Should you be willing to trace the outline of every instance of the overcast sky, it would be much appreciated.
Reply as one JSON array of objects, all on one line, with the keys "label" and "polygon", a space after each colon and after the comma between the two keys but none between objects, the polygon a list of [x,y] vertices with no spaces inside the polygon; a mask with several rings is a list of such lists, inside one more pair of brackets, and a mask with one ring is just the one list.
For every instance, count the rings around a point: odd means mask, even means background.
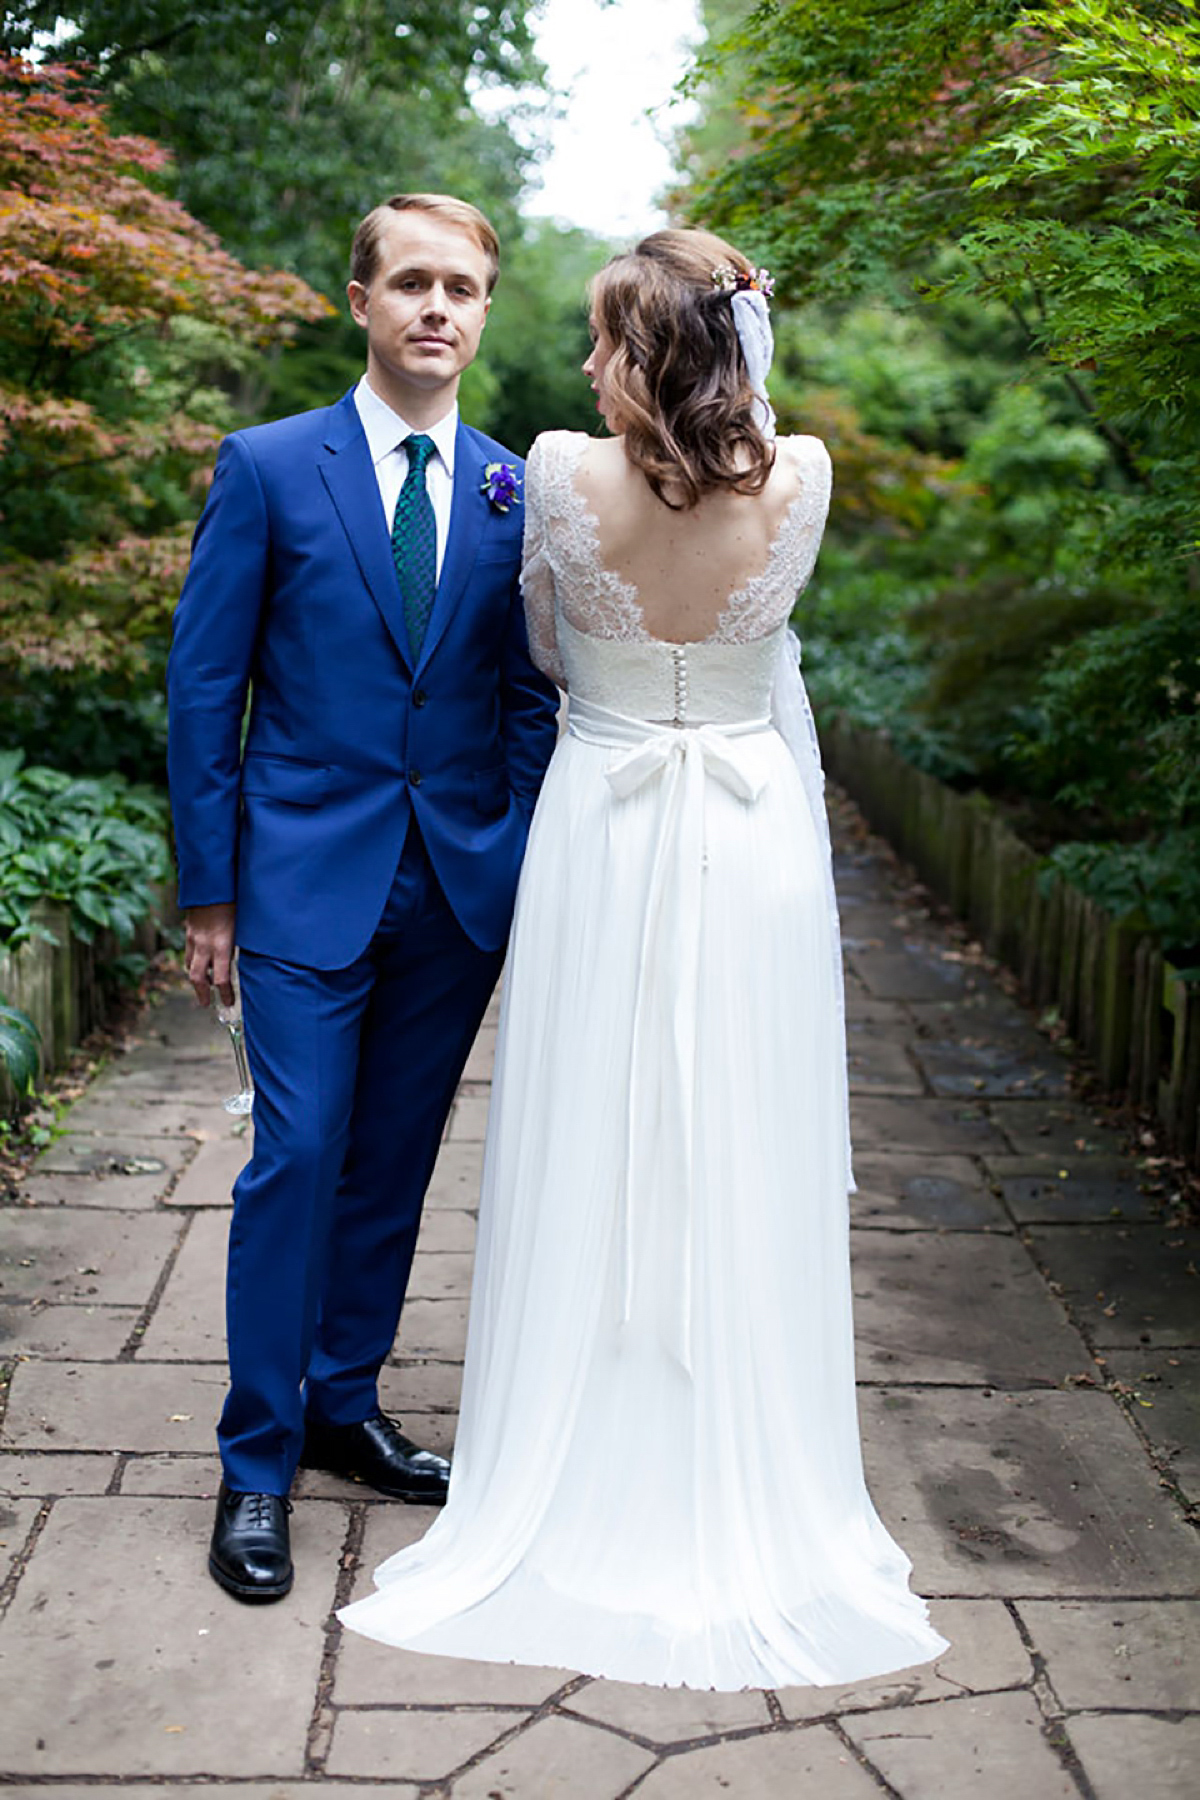
[{"label": "overcast sky", "polygon": [[548,66],[552,85],[567,92],[562,115],[551,129],[551,153],[540,169],[540,186],[530,193],[525,210],[621,239],[637,237],[665,221],[654,202],[673,174],[668,137],[687,116],[687,110],[672,101],[673,88],[690,64],[690,51],[701,38],[696,0],[618,0],[607,6],[597,0],[548,0],[535,27],[538,52]]}]

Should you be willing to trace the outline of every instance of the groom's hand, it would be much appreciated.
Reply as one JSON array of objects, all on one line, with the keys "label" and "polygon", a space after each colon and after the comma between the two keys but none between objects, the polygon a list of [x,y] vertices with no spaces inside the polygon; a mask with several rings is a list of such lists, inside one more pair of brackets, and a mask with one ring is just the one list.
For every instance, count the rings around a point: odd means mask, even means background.
[{"label": "groom's hand", "polygon": [[235,907],[231,902],[191,908],[187,914],[184,965],[200,1006],[207,1006],[214,986],[223,1004],[230,1006],[234,1003],[232,972],[235,920]]}]

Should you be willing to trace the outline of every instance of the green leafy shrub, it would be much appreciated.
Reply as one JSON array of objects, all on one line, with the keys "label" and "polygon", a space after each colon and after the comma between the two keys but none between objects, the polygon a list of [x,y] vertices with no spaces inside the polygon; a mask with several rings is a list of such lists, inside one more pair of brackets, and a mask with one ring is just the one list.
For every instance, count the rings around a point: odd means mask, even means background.
[{"label": "green leafy shrub", "polygon": [[52,937],[35,916],[40,902],[57,903],[69,909],[71,935],[90,943],[99,929],[110,929],[119,940],[128,941],[136,924],[153,913],[155,887],[168,878],[169,866],[166,799],[154,790],[132,785],[117,774],[98,779],[77,778],[47,767],[25,765],[22,751],[0,753],[0,947],[15,949],[35,936]]},{"label": "green leafy shrub", "polygon": [[22,1010],[11,1005],[0,994],[0,1066],[7,1074],[18,1095],[24,1097],[32,1092],[39,1074],[41,1037],[35,1022]]}]

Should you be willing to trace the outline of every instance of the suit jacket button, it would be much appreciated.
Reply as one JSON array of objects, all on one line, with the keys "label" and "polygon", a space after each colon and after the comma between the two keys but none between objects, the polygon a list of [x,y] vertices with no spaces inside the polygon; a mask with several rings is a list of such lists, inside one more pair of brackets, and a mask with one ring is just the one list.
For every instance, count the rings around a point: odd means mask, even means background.
[{"label": "suit jacket button", "polygon": [[422,775],[419,769],[414,768],[409,771],[409,784],[414,787],[420,787],[422,780]]},{"label": "suit jacket button", "polygon": [[412,696],[412,703],[415,708],[423,708],[427,702],[427,696],[424,690],[417,689]]}]

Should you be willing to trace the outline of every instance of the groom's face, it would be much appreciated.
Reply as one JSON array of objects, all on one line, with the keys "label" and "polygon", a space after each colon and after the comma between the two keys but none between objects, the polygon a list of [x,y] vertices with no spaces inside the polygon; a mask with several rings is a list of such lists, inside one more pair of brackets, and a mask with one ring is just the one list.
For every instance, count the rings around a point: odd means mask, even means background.
[{"label": "groom's face", "polygon": [[381,223],[374,274],[368,287],[351,281],[348,296],[353,317],[367,330],[369,367],[388,384],[433,392],[441,388],[456,391],[460,374],[474,359],[491,302],[488,292],[489,265],[483,248],[470,232],[436,215],[411,209],[389,213]]}]

